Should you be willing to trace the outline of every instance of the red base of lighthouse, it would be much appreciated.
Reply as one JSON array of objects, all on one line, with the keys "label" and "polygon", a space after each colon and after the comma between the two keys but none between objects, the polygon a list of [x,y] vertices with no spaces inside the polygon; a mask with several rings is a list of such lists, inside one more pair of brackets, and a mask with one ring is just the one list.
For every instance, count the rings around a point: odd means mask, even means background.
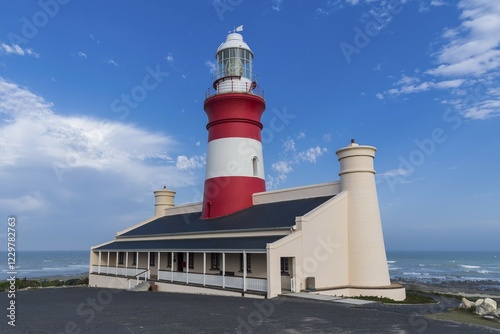
[{"label": "red base of lighthouse", "polygon": [[226,215],[249,207],[253,205],[252,200],[252,196],[242,196],[242,194],[250,194],[265,191],[265,181],[259,178],[240,176],[230,176],[226,177],[218,177],[205,180],[202,219],[214,218]]}]

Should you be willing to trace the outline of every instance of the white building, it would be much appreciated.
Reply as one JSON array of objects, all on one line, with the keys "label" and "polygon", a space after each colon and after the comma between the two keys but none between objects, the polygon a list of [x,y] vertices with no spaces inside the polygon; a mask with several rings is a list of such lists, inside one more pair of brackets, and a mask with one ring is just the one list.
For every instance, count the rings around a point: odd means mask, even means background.
[{"label": "white building", "polygon": [[113,241],[91,248],[90,286],[125,288],[136,284],[139,277],[154,282],[159,291],[193,292],[232,295],[252,295],[272,298],[286,292],[313,291],[326,295],[359,296],[378,296],[401,300],[405,299],[405,288],[390,282],[377,197],[373,164],[376,148],[357,144],[353,141],[336,152],[340,165],[340,181],[275,191],[265,191],[260,118],[265,108],[265,99],[252,77],[253,53],[239,33],[230,33],[216,51],[217,71],[212,90],[205,101],[205,108],[209,121],[208,125],[209,139],[204,197],[203,202],[179,206],[174,205],[175,192],[167,189],[156,191],[155,216],[117,233]]}]

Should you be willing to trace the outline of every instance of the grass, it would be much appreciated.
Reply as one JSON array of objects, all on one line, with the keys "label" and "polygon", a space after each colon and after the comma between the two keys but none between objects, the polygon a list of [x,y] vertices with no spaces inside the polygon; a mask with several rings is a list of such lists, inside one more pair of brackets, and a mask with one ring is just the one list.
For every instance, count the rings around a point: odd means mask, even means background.
[{"label": "grass", "polygon": [[452,309],[444,313],[438,313],[427,316],[432,319],[452,321],[470,324],[490,327],[500,329],[500,322],[497,320],[491,320],[483,318],[479,316],[468,310],[456,308],[457,309]]},{"label": "grass", "polygon": [[[88,277],[82,278],[74,278],[65,280],[61,279],[47,280],[34,280],[26,279],[21,280],[16,278],[15,285],[17,290],[28,288],[54,287],[63,286],[71,286],[88,284]],[[10,282],[5,281],[0,283],[0,291],[7,291],[10,286]]]},{"label": "grass", "polygon": [[375,301],[388,304],[406,304],[410,305],[415,304],[427,304],[436,303],[436,300],[428,296],[410,292],[406,292],[406,299],[402,301],[396,301],[392,299],[387,298],[383,298],[371,296],[367,296],[353,297],[357,299]]}]

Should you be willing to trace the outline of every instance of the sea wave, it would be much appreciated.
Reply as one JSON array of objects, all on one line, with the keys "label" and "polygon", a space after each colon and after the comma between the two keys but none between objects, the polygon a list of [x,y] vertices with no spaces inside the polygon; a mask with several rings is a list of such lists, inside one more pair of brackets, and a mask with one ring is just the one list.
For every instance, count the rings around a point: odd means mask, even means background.
[{"label": "sea wave", "polygon": [[463,265],[461,264],[460,266],[467,269],[477,269],[481,268],[480,266],[472,265]]},{"label": "sea wave", "polygon": [[494,273],[494,272],[487,270],[478,270],[475,272],[482,274],[489,274]]},{"label": "sea wave", "polygon": [[429,276],[429,274],[428,273],[414,272],[403,272],[403,275],[414,276]]},{"label": "sea wave", "polygon": [[396,261],[391,260],[386,262],[389,264],[393,264],[397,262],[398,261]]}]

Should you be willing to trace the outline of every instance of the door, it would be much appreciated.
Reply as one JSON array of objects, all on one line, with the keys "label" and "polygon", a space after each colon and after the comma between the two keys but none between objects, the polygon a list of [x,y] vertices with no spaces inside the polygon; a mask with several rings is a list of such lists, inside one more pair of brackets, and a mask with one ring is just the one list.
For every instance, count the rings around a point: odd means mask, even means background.
[{"label": "door", "polygon": [[177,253],[177,271],[179,272],[183,272],[184,262],[184,258],[183,253]]}]

